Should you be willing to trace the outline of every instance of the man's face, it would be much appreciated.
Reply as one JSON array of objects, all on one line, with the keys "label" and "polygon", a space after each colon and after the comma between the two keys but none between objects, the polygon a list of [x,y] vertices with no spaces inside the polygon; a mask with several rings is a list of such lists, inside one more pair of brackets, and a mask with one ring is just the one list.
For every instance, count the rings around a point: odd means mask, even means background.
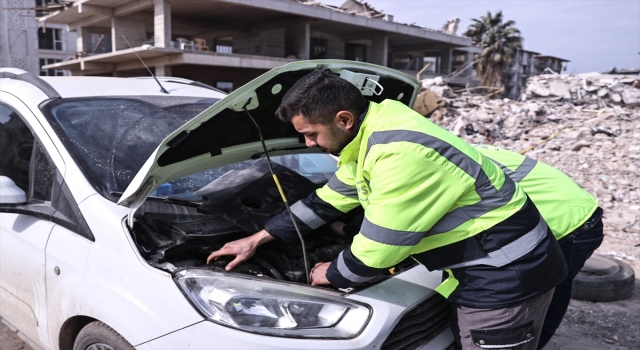
[{"label": "man's face", "polygon": [[357,133],[357,129],[355,124],[355,120],[350,112],[340,111],[336,116],[332,123],[327,125],[319,124],[310,124],[307,119],[301,115],[294,116],[291,121],[295,129],[304,136],[307,147],[318,147],[333,155],[338,156],[344,147],[353,140]]}]

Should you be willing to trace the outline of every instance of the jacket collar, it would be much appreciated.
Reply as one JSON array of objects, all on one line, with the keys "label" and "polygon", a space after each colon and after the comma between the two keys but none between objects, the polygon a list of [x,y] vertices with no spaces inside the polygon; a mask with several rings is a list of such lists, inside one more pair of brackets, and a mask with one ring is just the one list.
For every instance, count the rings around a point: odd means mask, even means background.
[{"label": "jacket collar", "polygon": [[358,133],[354,139],[348,144],[344,148],[341,152],[338,162],[338,166],[357,160],[364,132],[368,121],[367,117],[374,112],[371,111],[377,109],[377,104],[373,102],[370,102],[366,110],[359,116]]}]

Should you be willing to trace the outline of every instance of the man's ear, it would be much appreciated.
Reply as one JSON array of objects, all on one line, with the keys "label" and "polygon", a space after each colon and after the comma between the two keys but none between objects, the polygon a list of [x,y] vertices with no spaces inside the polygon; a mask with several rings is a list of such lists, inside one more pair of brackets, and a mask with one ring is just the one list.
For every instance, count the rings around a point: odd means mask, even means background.
[{"label": "man's ear", "polygon": [[336,114],[335,121],[346,130],[352,130],[356,125],[356,118],[351,112],[342,110],[344,111],[341,111]]}]

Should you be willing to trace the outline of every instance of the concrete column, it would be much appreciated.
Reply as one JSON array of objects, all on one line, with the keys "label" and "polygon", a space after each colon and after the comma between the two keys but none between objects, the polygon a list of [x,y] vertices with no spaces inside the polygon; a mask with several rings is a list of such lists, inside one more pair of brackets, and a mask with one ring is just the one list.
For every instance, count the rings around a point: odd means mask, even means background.
[{"label": "concrete column", "polygon": [[165,65],[157,65],[159,66],[155,66],[155,75],[159,77],[165,76],[163,77],[171,76],[172,74],[171,70],[171,66]]},{"label": "concrete column", "polygon": [[439,74],[446,75],[451,73],[452,50],[453,49],[443,49],[442,51],[441,49],[441,54],[440,58],[441,58],[440,70]]},{"label": "concrete column", "polygon": [[310,43],[310,23],[296,23],[287,26],[285,29],[285,56],[293,55],[300,60],[305,60],[309,59]]},{"label": "concrete column", "polygon": [[154,4],[154,39],[156,47],[170,47],[171,43],[171,5],[169,0],[153,0]]},{"label": "concrete column", "polygon": [[9,41],[7,21],[8,21],[7,13],[7,9],[5,9],[5,5],[4,1],[0,1],[0,67],[11,67],[11,58]]},{"label": "concrete column", "polygon": [[76,43],[76,48],[77,52],[86,51],[88,51],[87,45],[88,41],[88,38],[89,34],[87,29],[83,27],[81,27],[77,29]]},{"label": "concrete column", "polygon": [[381,37],[375,37],[372,39],[371,52],[368,56],[369,56],[367,60],[371,63],[387,67],[388,63],[388,37],[383,36]]}]

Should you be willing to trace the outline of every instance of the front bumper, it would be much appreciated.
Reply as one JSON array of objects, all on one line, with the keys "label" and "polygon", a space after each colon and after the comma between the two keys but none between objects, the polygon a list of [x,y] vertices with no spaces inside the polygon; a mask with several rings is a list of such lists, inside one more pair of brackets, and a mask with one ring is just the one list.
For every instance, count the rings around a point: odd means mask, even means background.
[{"label": "front bumper", "polygon": [[[379,349],[403,315],[417,305],[434,294],[434,289],[441,281],[441,272],[429,272],[422,266],[417,266],[412,269],[364,290],[345,297],[369,304],[373,310],[372,316],[367,326],[356,338],[345,340],[307,339],[275,337],[246,332],[231,328],[222,326],[209,321],[203,321],[142,344],[138,345],[136,349],[325,349]],[[431,349],[447,349],[453,341],[451,331],[447,328],[421,347]]]}]

